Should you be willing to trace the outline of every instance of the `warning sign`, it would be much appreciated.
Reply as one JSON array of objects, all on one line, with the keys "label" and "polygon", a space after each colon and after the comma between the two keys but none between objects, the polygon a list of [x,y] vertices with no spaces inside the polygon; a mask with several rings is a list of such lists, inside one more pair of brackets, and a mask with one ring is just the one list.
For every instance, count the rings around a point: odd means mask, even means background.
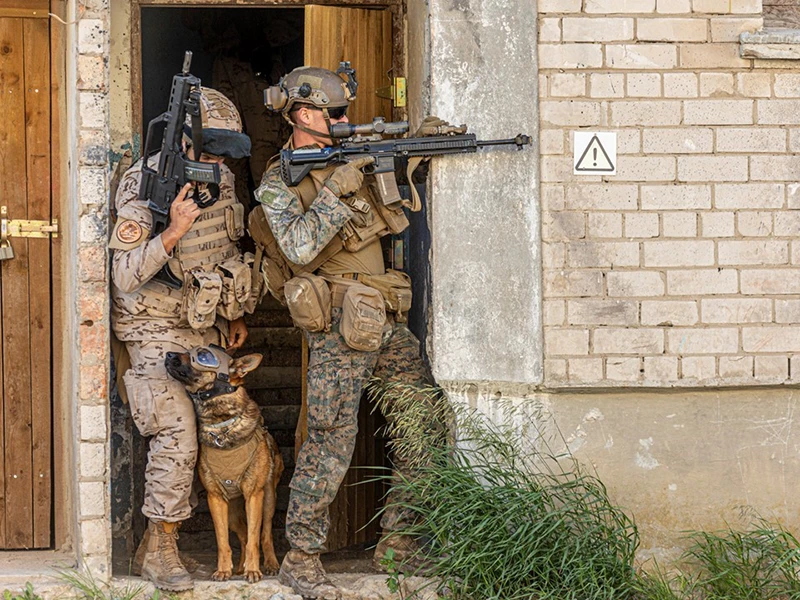
[{"label": "warning sign", "polygon": [[616,174],[616,133],[604,132],[574,132],[574,174],[593,174],[612,175]]}]

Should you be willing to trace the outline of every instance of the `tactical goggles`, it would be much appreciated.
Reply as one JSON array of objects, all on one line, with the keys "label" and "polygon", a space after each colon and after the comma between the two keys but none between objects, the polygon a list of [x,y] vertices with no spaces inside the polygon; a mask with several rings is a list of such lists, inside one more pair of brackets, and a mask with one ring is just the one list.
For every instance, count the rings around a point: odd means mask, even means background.
[{"label": "tactical goggles", "polygon": [[189,351],[190,362],[193,368],[198,371],[215,372],[221,372],[227,375],[229,372],[230,357],[221,347],[211,343],[208,347],[202,347],[194,348]]},{"label": "tactical goggles", "polygon": [[[251,156],[251,140],[246,134],[226,129],[216,128],[204,128],[202,131],[202,152],[214,155],[237,159]],[[188,126],[184,126],[184,133],[192,139],[192,129]]]}]

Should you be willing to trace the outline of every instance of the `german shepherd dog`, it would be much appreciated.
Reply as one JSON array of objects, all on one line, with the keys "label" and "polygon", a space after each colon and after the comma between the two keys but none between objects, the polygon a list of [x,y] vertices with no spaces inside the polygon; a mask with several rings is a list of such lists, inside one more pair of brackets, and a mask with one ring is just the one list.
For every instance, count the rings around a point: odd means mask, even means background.
[{"label": "german shepherd dog", "polygon": [[263,571],[270,576],[278,573],[279,565],[273,547],[272,524],[276,503],[276,491],[284,466],[277,444],[263,426],[263,420],[258,406],[248,395],[242,384],[243,377],[258,366],[263,358],[259,353],[232,359],[220,346],[197,347],[185,353],[167,352],[164,364],[169,374],[184,385],[194,404],[198,422],[199,454],[197,466],[200,480],[207,491],[208,504],[213,519],[218,550],[217,570],[212,575],[212,580],[225,581],[233,575],[232,556],[228,534],[229,528],[234,531],[240,542],[242,551],[236,572],[252,584],[263,577],[259,566],[259,544],[264,548]]}]

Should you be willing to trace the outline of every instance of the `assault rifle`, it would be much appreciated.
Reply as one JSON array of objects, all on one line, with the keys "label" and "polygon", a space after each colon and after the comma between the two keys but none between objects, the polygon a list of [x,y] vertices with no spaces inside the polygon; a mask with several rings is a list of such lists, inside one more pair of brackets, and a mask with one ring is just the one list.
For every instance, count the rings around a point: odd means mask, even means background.
[{"label": "assault rifle", "polygon": [[450,154],[474,153],[481,147],[501,145],[515,145],[520,150],[531,143],[530,136],[522,134],[510,139],[478,141],[475,135],[466,133],[467,125],[439,127],[438,135],[416,138],[382,139],[381,135],[396,135],[408,132],[408,122],[387,123],[381,118],[375,118],[371,124],[357,125],[338,123],[332,125],[331,134],[333,138],[345,139],[336,147],[308,148],[295,150],[283,149],[280,156],[280,170],[282,179],[287,186],[297,186],[312,170],[325,168],[333,164],[348,162],[361,157],[372,156],[376,162],[364,168],[364,173],[376,176],[382,202],[388,206],[401,201],[395,178],[395,158],[429,157]]},{"label": "assault rifle", "polygon": [[[202,147],[202,126],[200,108],[200,79],[189,73],[193,52],[186,51],[182,71],[173,78],[168,110],[151,121],[148,126],[143,154],[142,178],[138,198],[146,201],[154,219],[150,237],[155,237],[164,231],[168,225],[170,208],[182,187],[189,182],[208,183],[211,196],[215,199],[221,178],[219,165],[215,163],[206,163],[190,159],[183,148],[184,126],[187,114],[191,117],[192,143],[197,157]],[[178,290],[183,284],[166,266],[154,278]],[[165,127],[160,148],[153,148],[154,128],[163,123]],[[160,151],[157,169],[153,169],[148,163],[153,156]],[[205,204],[195,192],[195,201],[201,208]]]}]

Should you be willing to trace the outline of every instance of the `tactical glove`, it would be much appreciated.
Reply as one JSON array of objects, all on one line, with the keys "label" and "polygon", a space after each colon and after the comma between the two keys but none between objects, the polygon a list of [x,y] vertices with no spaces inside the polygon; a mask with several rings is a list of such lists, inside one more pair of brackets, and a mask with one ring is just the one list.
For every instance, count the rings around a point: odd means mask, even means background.
[{"label": "tactical glove", "polygon": [[341,198],[359,190],[363,182],[364,174],[360,169],[375,162],[373,157],[369,156],[367,157],[359,158],[336,168],[324,183],[324,186],[328,188],[333,194]]},{"label": "tactical glove", "polygon": [[466,126],[454,126],[436,116],[428,116],[423,121],[413,137],[423,137],[449,134],[454,133],[461,134],[466,133]]}]

